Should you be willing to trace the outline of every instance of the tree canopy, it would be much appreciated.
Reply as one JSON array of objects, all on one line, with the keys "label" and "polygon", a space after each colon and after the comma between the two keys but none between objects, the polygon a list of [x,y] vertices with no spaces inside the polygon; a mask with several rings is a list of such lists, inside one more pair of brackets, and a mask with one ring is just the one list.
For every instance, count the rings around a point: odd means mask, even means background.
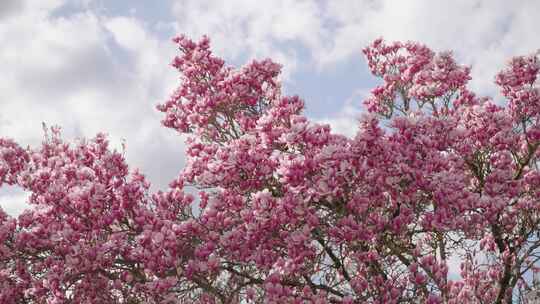
[{"label": "tree canopy", "polygon": [[[457,64],[451,52],[435,52],[418,42],[388,43],[379,38],[363,50],[372,74],[382,80],[365,102],[368,112],[359,119],[354,139],[333,133],[328,125],[312,122],[302,112],[305,104],[299,97],[282,95],[279,77],[281,66],[269,60],[254,61],[240,68],[232,68],[211,52],[207,36],[196,42],[181,35],[174,39],[180,53],[171,64],[180,72],[180,84],[168,100],[156,108],[163,113],[163,126],[187,135],[186,166],[168,188],[154,193],[143,173],[129,169],[122,152],[110,149],[106,135],[69,142],[64,140],[58,127],[47,129],[41,147],[22,148],[10,138],[0,138],[0,185],[17,185],[30,193],[30,208],[14,219],[0,209],[0,303],[459,303],[497,303],[526,302],[524,295],[531,287],[531,273],[536,272],[540,255],[540,174],[538,166],[540,137],[539,53],[512,58],[494,80],[506,100],[496,102],[469,91],[470,67]],[[190,194],[185,186],[197,187],[200,193]]]}]

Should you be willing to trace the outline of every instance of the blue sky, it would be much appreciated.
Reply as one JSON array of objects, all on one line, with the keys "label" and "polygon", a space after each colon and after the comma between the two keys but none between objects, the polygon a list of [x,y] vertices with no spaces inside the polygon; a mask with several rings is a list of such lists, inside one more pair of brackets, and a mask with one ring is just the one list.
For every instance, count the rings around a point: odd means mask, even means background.
[{"label": "blue sky", "polygon": [[[363,99],[377,81],[370,76],[360,50],[374,39],[381,36],[388,40],[414,40],[422,42],[436,50],[453,50],[459,61],[472,66],[472,88],[479,93],[499,98],[492,80],[495,74],[511,56],[531,53],[540,48],[540,38],[536,29],[540,14],[540,1],[439,1],[429,0],[407,1],[307,1],[298,0],[252,1],[242,0],[220,1],[190,0],[1,0],[0,5],[0,63],[4,69],[0,76],[0,136],[13,138],[24,145],[38,145],[42,139],[41,123],[61,125],[67,138],[90,137],[101,131],[108,133],[114,146],[119,147],[122,140],[127,142],[127,156],[129,163],[145,172],[156,188],[162,188],[177,175],[184,163],[183,138],[159,125],[161,115],[154,110],[155,104],[166,99],[178,83],[178,75],[168,64],[176,53],[170,40],[173,35],[183,33],[195,39],[206,33],[212,39],[215,52],[233,65],[239,66],[251,59],[270,57],[284,65],[283,82],[285,94],[298,94],[306,101],[306,114],[313,120],[330,123],[336,132],[353,135]],[[13,215],[25,208],[25,193],[15,188],[1,188],[0,205]]]}]

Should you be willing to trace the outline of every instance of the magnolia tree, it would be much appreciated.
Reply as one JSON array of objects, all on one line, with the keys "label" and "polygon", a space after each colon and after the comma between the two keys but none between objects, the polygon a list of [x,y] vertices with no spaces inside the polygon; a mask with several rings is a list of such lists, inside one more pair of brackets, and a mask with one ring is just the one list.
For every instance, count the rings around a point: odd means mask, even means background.
[{"label": "magnolia tree", "polygon": [[[297,97],[283,96],[278,78],[281,66],[269,60],[255,61],[237,70],[211,53],[207,37],[196,43],[183,36],[174,39],[181,54],[171,64],[182,73],[180,87],[157,109],[164,114],[163,125],[187,136],[187,165],[167,190],[150,193],[149,183],[140,172],[129,170],[122,153],[110,149],[105,135],[70,143],[63,140],[57,127],[48,129],[41,148],[22,148],[10,139],[0,139],[0,184],[17,185],[30,193],[30,208],[16,218],[0,212],[0,303],[434,303],[500,303],[525,302],[540,255],[540,173],[538,168],[540,136],[539,54],[513,58],[495,79],[506,99],[504,103],[478,97],[466,87],[471,69],[457,64],[450,52],[436,53],[419,43],[386,43],[379,39],[363,50],[372,73],[383,81],[365,102],[368,112],[359,121],[354,139],[332,133],[329,126],[312,122],[302,114],[304,103]],[[186,191],[188,185],[200,189],[196,196]]]}]

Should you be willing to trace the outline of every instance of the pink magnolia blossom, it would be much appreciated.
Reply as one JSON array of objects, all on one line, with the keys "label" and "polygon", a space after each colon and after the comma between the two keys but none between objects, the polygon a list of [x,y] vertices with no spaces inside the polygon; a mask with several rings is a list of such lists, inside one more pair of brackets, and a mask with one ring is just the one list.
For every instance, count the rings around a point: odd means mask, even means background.
[{"label": "pink magnolia blossom", "polygon": [[[304,102],[296,96],[283,96],[279,80],[280,66],[270,60],[254,61],[237,70],[212,54],[208,37],[196,42],[181,35],[174,39],[180,52],[171,65],[181,73],[181,84],[168,100],[156,108],[164,114],[163,126],[187,135],[187,165],[167,189],[151,193],[149,183],[141,172],[130,170],[121,152],[111,150],[103,133],[89,140],[65,142],[58,128],[49,129],[40,148],[22,148],[10,139],[0,138],[0,184],[17,185],[30,193],[30,208],[14,219],[0,209],[0,303],[438,303],[510,303],[530,289],[529,273],[539,270],[540,174],[538,167],[540,136],[539,54],[514,58],[495,79],[508,103],[478,97],[467,88],[471,68],[457,64],[450,52],[436,53],[419,43],[387,43],[379,38],[364,50],[370,70],[383,81],[365,102],[369,111],[359,121],[357,135],[352,139],[333,133],[329,126],[312,122],[303,114]],[[194,186],[201,191],[193,196],[184,187]],[[460,269],[452,265],[458,257]]]}]

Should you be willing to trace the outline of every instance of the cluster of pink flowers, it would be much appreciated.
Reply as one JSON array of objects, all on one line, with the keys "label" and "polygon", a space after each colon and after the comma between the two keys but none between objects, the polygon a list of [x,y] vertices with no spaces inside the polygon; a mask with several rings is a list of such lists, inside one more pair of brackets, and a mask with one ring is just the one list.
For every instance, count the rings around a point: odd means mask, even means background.
[{"label": "cluster of pink flowers", "polygon": [[540,50],[534,54],[512,58],[507,67],[498,74],[495,81],[501,88],[502,93],[508,100],[508,107],[512,117],[519,124],[523,132],[525,142],[538,142],[540,139],[540,80],[538,80],[540,73]]},{"label": "cluster of pink flowers", "polygon": [[9,185],[12,185],[16,183],[16,178],[19,172],[22,171],[25,165],[29,158],[27,152],[23,149],[16,143],[12,140],[8,139],[0,138],[0,186],[5,183]]},{"label": "cluster of pink flowers", "polygon": [[539,57],[540,53],[531,55],[515,57],[510,60],[508,67],[499,73],[496,77],[496,82],[502,89],[502,94],[508,98],[510,106],[516,115],[525,116],[534,116],[540,114],[540,85],[537,81],[540,69],[540,61]]},{"label": "cluster of pink flowers", "polygon": [[[435,53],[425,46],[413,42],[388,44],[380,39],[364,50],[372,73],[383,80],[366,101],[369,111],[359,120],[357,135],[352,139],[331,132],[330,126],[311,122],[302,112],[305,104],[296,96],[282,96],[279,80],[280,66],[269,60],[255,61],[239,69],[226,66],[223,60],[213,55],[207,37],[196,43],[183,36],[174,39],[181,53],[171,64],[181,72],[181,84],[168,101],[157,107],[164,114],[163,125],[188,136],[186,166],[165,191],[151,192],[149,183],[138,170],[130,171],[121,152],[110,150],[105,135],[72,143],[64,142],[58,128],[52,128],[40,148],[22,148],[10,139],[0,139],[0,184],[17,185],[30,193],[31,208],[15,219],[0,211],[0,303],[488,303],[507,303],[521,298],[530,288],[530,273],[538,270],[540,215],[540,173],[538,169],[540,138],[540,104],[537,80],[539,68],[537,55],[516,58],[495,78],[509,104],[503,107],[466,89],[471,69],[457,64],[450,52]],[[191,195],[185,187],[199,188],[199,193]],[[460,271],[451,263],[460,258]]]},{"label": "cluster of pink flowers", "polygon": [[[397,42],[388,45],[381,39],[377,39],[368,47],[363,50],[368,62],[371,72],[384,80],[384,84],[372,89],[372,96],[364,102],[370,111],[377,112],[391,118],[395,110],[403,113],[407,113],[412,110],[423,107],[427,104],[431,105],[432,115],[439,116],[441,111],[446,112],[451,104],[451,99],[456,92],[463,90],[470,77],[470,68],[466,66],[461,66],[456,63],[450,52],[435,53],[425,46],[414,42],[401,43]],[[434,103],[439,98],[439,104]]]}]

